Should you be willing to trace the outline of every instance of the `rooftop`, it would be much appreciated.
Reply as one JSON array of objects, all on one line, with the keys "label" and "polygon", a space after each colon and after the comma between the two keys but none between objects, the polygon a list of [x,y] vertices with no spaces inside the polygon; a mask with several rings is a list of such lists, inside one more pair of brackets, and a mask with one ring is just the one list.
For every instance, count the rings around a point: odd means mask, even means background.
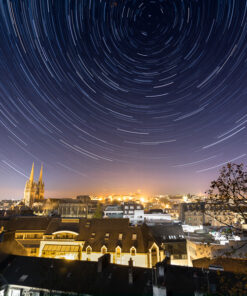
[{"label": "rooftop", "polygon": [[109,264],[99,273],[97,267],[99,262],[75,261],[69,261],[58,259],[52,259],[33,257],[9,256],[0,265],[4,279],[9,284],[44,289],[80,293],[92,295],[152,295],[151,276],[151,270],[149,269],[133,267],[133,284],[129,284],[129,267],[111,264]]}]

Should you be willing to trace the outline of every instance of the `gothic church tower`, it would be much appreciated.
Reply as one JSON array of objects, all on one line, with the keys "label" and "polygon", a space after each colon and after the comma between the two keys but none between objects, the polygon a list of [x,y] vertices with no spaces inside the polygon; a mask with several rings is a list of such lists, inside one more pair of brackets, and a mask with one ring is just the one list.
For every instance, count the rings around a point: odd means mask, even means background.
[{"label": "gothic church tower", "polygon": [[35,201],[43,200],[44,198],[44,184],[42,179],[43,175],[43,164],[41,167],[40,175],[39,180],[38,182],[34,182],[34,163],[33,163],[29,180],[27,180],[25,187],[23,200],[25,205],[28,206],[32,206],[32,205],[34,202]]}]

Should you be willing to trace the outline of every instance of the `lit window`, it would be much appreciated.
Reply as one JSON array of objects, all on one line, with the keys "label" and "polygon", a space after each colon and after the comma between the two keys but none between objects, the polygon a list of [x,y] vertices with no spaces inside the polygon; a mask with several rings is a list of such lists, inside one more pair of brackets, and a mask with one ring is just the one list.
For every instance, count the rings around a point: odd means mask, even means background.
[{"label": "lit window", "polygon": [[122,240],[123,236],[123,234],[121,233],[119,233],[119,238],[117,239]]},{"label": "lit window", "polygon": [[104,245],[101,250],[102,255],[103,254],[106,254],[107,253],[107,249]]},{"label": "lit window", "polygon": [[135,248],[132,247],[130,251],[131,255],[131,256],[135,256],[136,255],[136,251]]},{"label": "lit window", "polygon": [[105,235],[105,239],[109,239],[109,233],[106,233]]},{"label": "lit window", "polygon": [[86,254],[89,255],[90,255],[92,250],[90,246],[89,245],[86,249]]},{"label": "lit window", "polygon": [[121,254],[121,249],[122,248],[118,247],[116,249],[116,255],[118,258]]},{"label": "lit window", "polygon": [[132,234],[132,240],[136,240],[137,239],[137,235],[136,234]]},{"label": "lit window", "polygon": [[89,228],[91,223],[89,222],[87,222],[85,226],[85,227]]}]

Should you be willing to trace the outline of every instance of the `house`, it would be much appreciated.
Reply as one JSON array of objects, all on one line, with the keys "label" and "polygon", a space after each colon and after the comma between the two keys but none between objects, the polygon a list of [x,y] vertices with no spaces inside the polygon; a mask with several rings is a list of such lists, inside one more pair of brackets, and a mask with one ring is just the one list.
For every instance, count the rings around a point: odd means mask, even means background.
[{"label": "house", "polygon": [[187,254],[186,243],[186,239],[181,225],[176,223],[166,222],[168,223],[163,223],[159,225],[148,226],[151,232],[160,247],[161,246],[163,249],[165,254],[169,254],[171,262],[171,264],[176,265],[186,266],[188,265]]},{"label": "house", "polygon": [[150,212],[144,213],[144,219],[145,223],[150,224],[158,223],[163,222],[171,221],[171,215],[166,213],[161,209],[152,209],[148,211]]},{"label": "house", "polygon": [[140,223],[139,224],[144,222],[144,210],[142,205],[140,204],[128,202],[127,202],[123,204],[123,218],[128,218],[130,222],[131,223],[136,224]]},{"label": "house", "polygon": [[124,265],[127,265],[131,257],[135,266],[146,267],[150,268],[160,261],[164,260],[164,253],[157,243],[150,231],[147,225],[135,226],[131,226],[128,219],[89,219],[42,217],[15,217],[8,220],[0,220],[0,226],[3,225],[4,233],[4,240],[0,245],[0,250],[4,250],[8,249],[10,253],[21,255],[36,256],[50,258],[61,258],[77,260],[97,261],[99,257],[108,252],[111,256],[111,262]]},{"label": "house", "polygon": [[123,209],[121,205],[110,205],[106,207],[104,211],[104,217],[107,218],[123,218]]}]

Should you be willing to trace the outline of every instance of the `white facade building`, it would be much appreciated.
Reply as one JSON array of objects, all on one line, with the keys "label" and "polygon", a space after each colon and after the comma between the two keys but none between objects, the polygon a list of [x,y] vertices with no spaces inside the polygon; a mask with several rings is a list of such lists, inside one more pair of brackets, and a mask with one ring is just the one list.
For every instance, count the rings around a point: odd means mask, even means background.
[{"label": "white facade building", "polygon": [[148,214],[144,214],[144,221],[147,222],[154,222],[171,221],[172,219],[170,214],[162,213],[146,213]]}]

